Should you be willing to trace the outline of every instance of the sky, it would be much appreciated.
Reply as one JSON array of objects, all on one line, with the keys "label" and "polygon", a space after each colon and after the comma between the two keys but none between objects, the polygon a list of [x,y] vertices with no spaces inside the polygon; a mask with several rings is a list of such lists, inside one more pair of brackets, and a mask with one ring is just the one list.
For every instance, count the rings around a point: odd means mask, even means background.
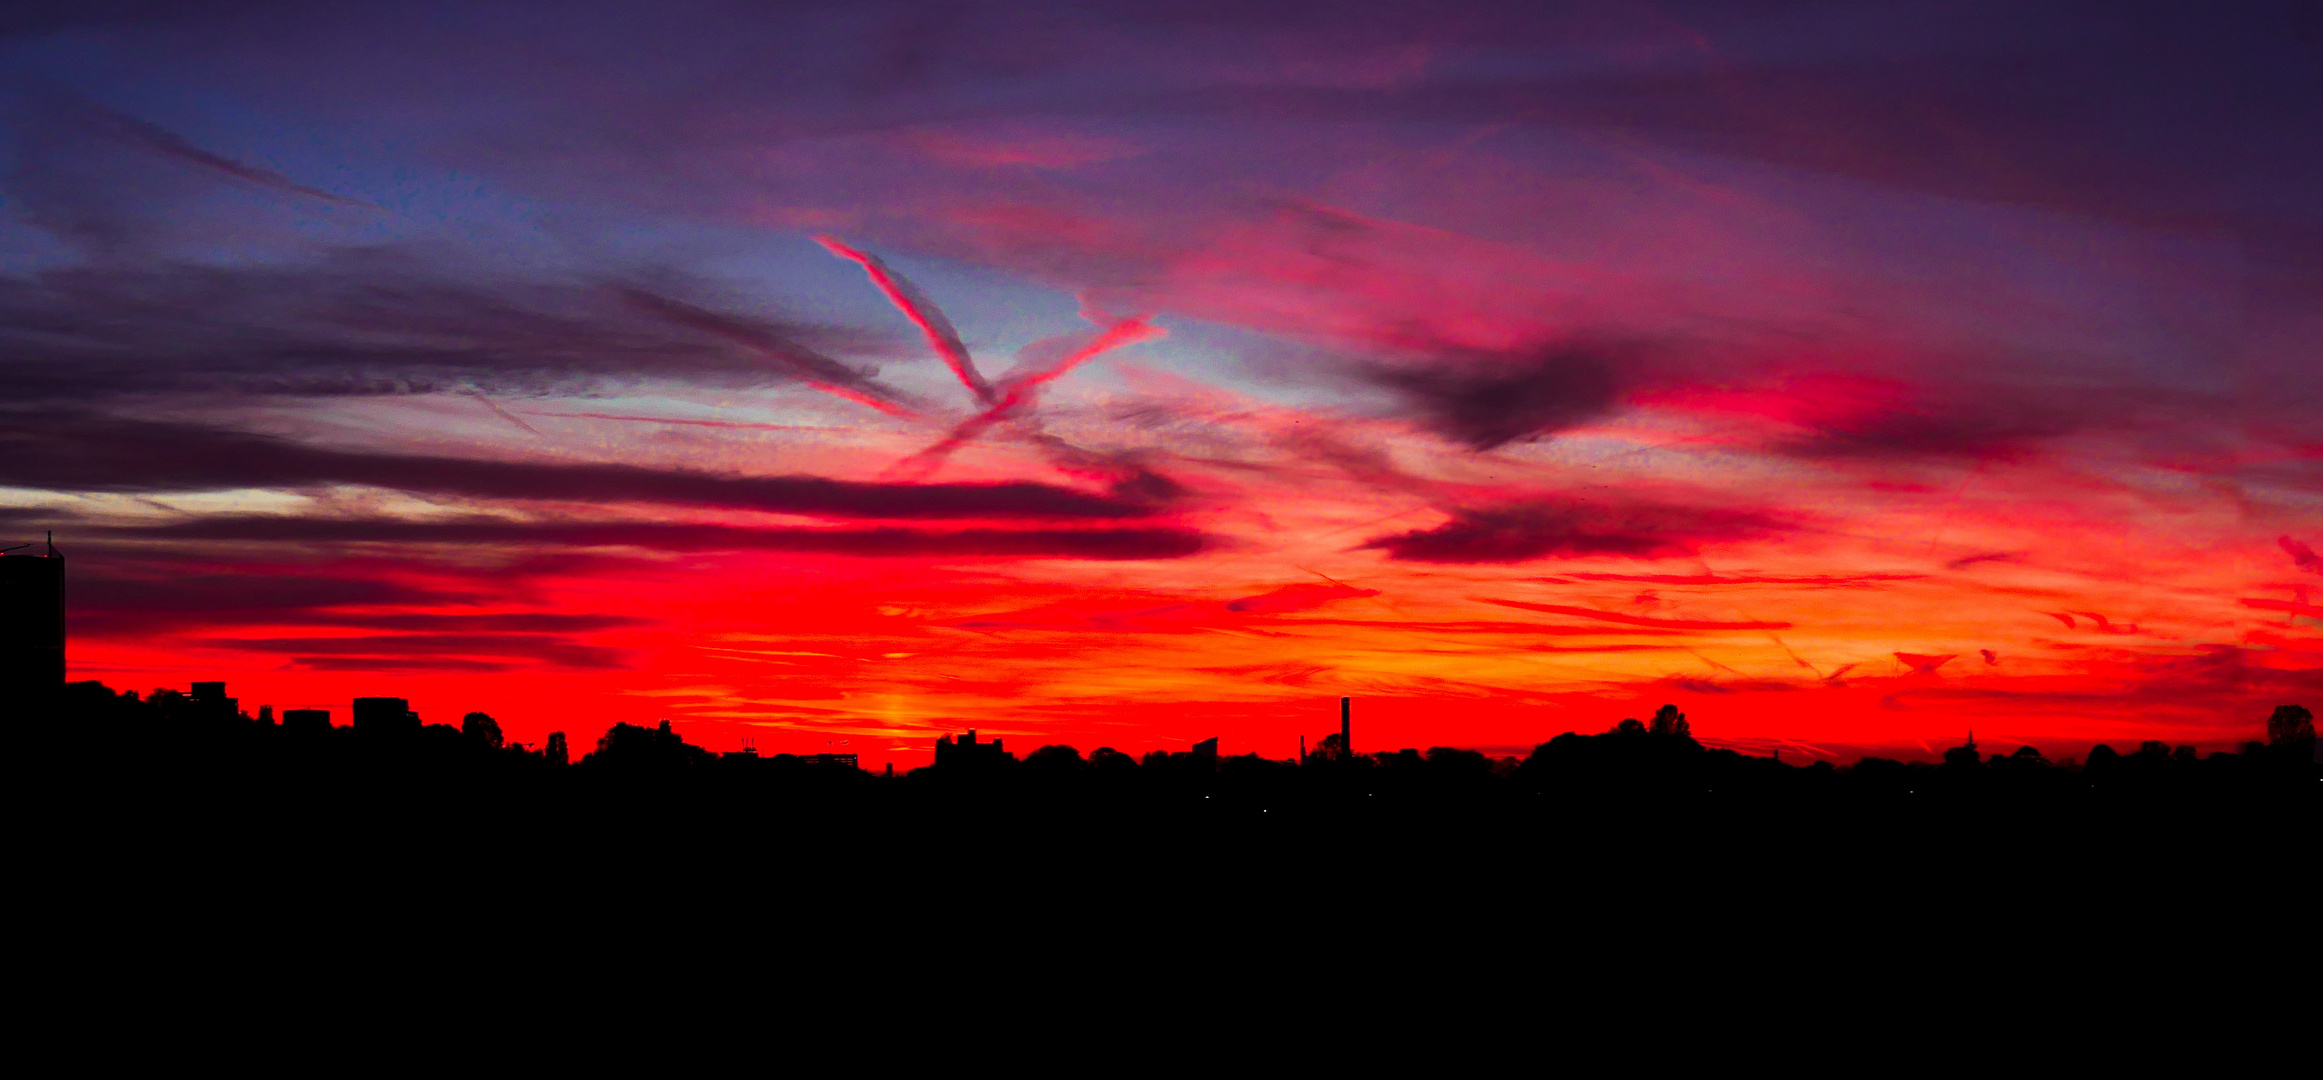
[{"label": "sky", "polygon": [[2275,704],[2323,705],[2323,537],[2323,22],[2310,6],[2254,3],[699,3],[620,4],[30,3],[0,16],[0,538],[55,536],[71,567],[70,677],[141,690],[222,678],[250,712],[400,695],[430,723],[487,710],[519,741],[664,720],[697,744],[925,765],[935,736],[972,727],[1024,751],[1046,743],[1292,756],[1354,698],[1357,750],[1456,745],[1506,753],[1677,703],[1706,743],[1806,760],[2034,744],[2059,755],[2153,739],[2217,749],[2259,736]]}]

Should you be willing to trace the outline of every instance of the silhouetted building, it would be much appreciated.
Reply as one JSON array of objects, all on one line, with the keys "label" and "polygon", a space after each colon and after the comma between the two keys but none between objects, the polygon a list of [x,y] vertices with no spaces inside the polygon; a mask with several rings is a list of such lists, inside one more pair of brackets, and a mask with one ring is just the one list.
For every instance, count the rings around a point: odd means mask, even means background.
[{"label": "silhouetted building", "polygon": [[1351,697],[1342,697],[1341,702],[1342,709],[1340,737],[1340,749],[1342,753],[1351,756],[1353,752],[1351,737]]},{"label": "silhouetted building", "polygon": [[955,740],[952,736],[940,736],[935,747],[935,764],[939,766],[952,765],[970,768],[992,766],[1014,759],[1002,749],[1002,740],[998,739],[979,743],[975,729],[971,729]]},{"label": "silhouetted building", "polygon": [[238,699],[225,696],[225,682],[192,682],[188,696],[196,715],[204,719],[233,719],[239,715]]},{"label": "silhouetted building", "polygon": [[40,706],[53,700],[61,693],[65,680],[65,562],[50,543],[44,555],[0,554],[0,703]]},{"label": "silhouetted building", "polygon": [[1194,743],[1190,751],[1191,755],[1196,758],[1214,760],[1218,757],[1219,745],[1219,738],[1214,736],[1208,739]]},{"label": "silhouetted building", "polygon": [[356,731],[381,733],[418,730],[419,716],[409,709],[407,699],[383,697],[354,698],[352,713],[353,725]]},{"label": "silhouetted building", "polygon": [[329,711],[320,709],[287,709],[282,712],[282,723],[286,730],[327,730],[331,725]]}]

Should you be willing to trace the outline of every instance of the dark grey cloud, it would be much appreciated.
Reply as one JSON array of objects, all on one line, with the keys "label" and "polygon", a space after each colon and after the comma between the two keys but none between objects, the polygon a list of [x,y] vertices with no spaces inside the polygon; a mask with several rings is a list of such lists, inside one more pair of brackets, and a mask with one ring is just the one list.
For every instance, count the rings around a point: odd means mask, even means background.
[{"label": "dark grey cloud", "polygon": [[[2097,423],[2118,422],[2121,414],[2086,398],[2076,402],[2062,395],[2024,393],[2012,396],[2005,387],[1986,387],[1989,396],[1979,399],[1965,398],[1890,411],[1827,424],[1813,434],[1785,445],[1784,450],[1801,456],[1876,459],[1949,458],[2012,460],[2032,455],[2045,442]],[[2095,396],[2117,399],[2123,395],[2113,393]]]},{"label": "dark grey cloud", "polygon": [[71,564],[72,631],[76,635],[113,636],[149,633],[182,626],[311,621],[323,617],[327,609],[350,606],[421,606],[458,602],[468,597],[389,578],[317,575],[280,568],[242,568],[244,572],[221,572],[219,565],[153,566],[150,558],[131,561],[103,559],[88,567],[67,553]]},{"label": "dark grey cloud", "polygon": [[750,476],[613,464],[566,464],[485,460],[329,449],[264,435],[194,424],[130,419],[92,412],[0,412],[0,484],[66,492],[186,492],[244,487],[296,489],[346,483],[472,498],[647,503],[855,518],[952,519],[1002,518],[1117,519],[1150,516],[1160,509],[1151,502],[1033,482],[903,484],[838,480],[809,476]]},{"label": "dark grey cloud", "polygon": [[255,625],[294,625],[390,631],[567,634],[642,625],[649,620],[630,615],[554,612],[372,611],[377,608],[460,606],[494,598],[489,595],[424,586],[380,574],[377,566],[364,567],[368,577],[349,567],[337,575],[291,571],[279,566],[235,567],[214,563],[158,567],[148,552],[142,558],[75,560],[71,580],[73,634],[94,637],[137,636],[186,628]]},{"label": "dark grey cloud", "polygon": [[560,668],[599,669],[626,666],[621,650],[584,644],[563,636],[543,634],[391,634],[335,637],[255,638],[210,638],[205,645],[251,652],[291,654],[304,664],[317,657],[370,658],[377,660],[407,660],[419,658],[450,657],[493,662],[512,658]]},{"label": "dark grey cloud", "polygon": [[1454,564],[1515,563],[1550,557],[1592,557],[1665,558],[1695,554],[1706,544],[1775,535],[1795,527],[1762,513],[1650,503],[1604,504],[1565,499],[1547,499],[1505,506],[1455,509],[1443,525],[1374,538],[1360,547],[1387,551],[1394,560]]},{"label": "dark grey cloud", "polygon": [[1608,347],[1575,344],[1549,347],[1511,356],[1435,359],[1426,363],[1369,368],[1369,377],[1396,392],[1424,425],[1445,437],[1479,450],[1562,431],[1608,412],[1616,403],[1631,359]]},{"label": "dark grey cloud", "polygon": [[220,515],[158,526],[83,526],[82,533],[106,538],[225,543],[468,545],[520,547],[631,547],[667,551],[779,551],[868,557],[1057,558],[1112,560],[1172,559],[1194,555],[1212,546],[1211,539],[1198,531],[1171,527],[1101,528],[969,528],[944,530],[896,527],[768,528],[641,521],[521,521],[483,517],[430,521]]}]

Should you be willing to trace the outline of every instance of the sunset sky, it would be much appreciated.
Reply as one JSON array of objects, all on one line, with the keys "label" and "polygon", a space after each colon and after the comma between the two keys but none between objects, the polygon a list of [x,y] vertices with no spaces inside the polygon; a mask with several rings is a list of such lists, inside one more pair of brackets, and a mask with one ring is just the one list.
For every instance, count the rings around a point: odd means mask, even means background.
[{"label": "sunset sky", "polygon": [[55,534],[71,566],[71,676],[141,691],[221,678],[249,712],[402,695],[431,723],[488,710],[520,741],[666,718],[694,743],[925,764],[935,735],[972,726],[1023,751],[1047,742],[1290,756],[1355,697],[1358,750],[1456,744],[1504,754],[1676,703],[1707,743],[1806,759],[2033,743],[2060,754],[2154,738],[2215,748],[2258,737],[2273,705],[2323,701],[2323,48],[2312,6],[2220,3],[855,3],[30,5],[0,16],[0,539]]}]

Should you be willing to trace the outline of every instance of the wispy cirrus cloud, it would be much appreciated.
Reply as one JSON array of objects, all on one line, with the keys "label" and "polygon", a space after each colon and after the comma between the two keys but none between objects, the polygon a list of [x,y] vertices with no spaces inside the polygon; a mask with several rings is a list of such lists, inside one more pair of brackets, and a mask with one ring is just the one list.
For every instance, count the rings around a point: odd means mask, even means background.
[{"label": "wispy cirrus cloud", "polygon": [[1483,602],[1501,606],[1659,629],[1684,630],[1770,630],[1791,628],[1792,623],[1754,620],[1709,620],[1650,617],[1569,605],[1560,605],[1490,598],[1476,598]]},{"label": "wispy cirrus cloud", "polygon": [[1840,575],[1814,575],[1792,576],[1752,574],[1629,574],[1598,572],[1566,572],[1559,577],[1539,579],[1554,583],[1573,581],[1602,582],[1624,582],[1686,586],[1717,586],[1765,584],[1822,588],[1873,588],[1894,582],[1924,579],[1928,575],[1911,573],[1871,573]]},{"label": "wispy cirrus cloud", "polygon": [[219,392],[311,396],[406,394],[468,389],[509,393],[584,392],[672,378],[737,389],[819,381],[883,401],[896,397],[861,370],[828,357],[820,349],[890,348],[876,334],[725,312],[612,281],[495,280],[423,251],[337,249],[288,265],[177,265],[60,269],[0,279],[0,369],[18,401],[100,402],[133,395]]}]

